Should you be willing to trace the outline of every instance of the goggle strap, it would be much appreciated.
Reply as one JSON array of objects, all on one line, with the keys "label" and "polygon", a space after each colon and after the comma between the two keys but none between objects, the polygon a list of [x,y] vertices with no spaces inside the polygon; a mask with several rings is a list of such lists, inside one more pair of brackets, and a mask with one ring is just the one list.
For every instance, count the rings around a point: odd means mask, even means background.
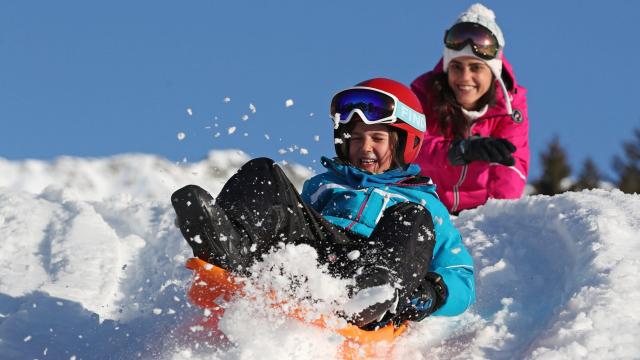
[{"label": "goggle strap", "polygon": [[424,115],[419,113],[413,109],[406,105],[400,101],[396,101],[396,107],[394,113],[396,117],[402,119],[402,121],[417,129],[423,133],[426,129],[426,119]]},{"label": "goggle strap", "polygon": [[498,75],[497,78],[504,96],[508,115],[512,115],[513,112],[511,103],[511,99],[510,94],[509,94],[505,84],[501,76]]}]

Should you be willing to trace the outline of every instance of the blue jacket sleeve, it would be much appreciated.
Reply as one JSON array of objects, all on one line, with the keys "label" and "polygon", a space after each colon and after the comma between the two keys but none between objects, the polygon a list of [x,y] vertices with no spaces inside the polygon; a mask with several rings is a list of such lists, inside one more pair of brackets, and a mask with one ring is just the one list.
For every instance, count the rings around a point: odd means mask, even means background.
[{"label": "blue jacket sleeve", "polygon": [[318,205],[318,200],[314,203],[311,198],[318,189],[318,182],[317,176],[304,181],[303,187],[301,195],[303,202],[320,212],[321,210]]},{"label": "blue jacket sleeve", "polygon": [[306,204],[311,205],[310,196],[310,181],[309,179],[304,182],[301,194],[302,199]]},{"label": "blue jacket sleeve", "polygon": [[451,221],[445,206],[438,202],[428,207],[433,217],[436,236],[436,243],[430,270],[442,276],[448,290],[448,296],[445,304],[432,314],[436,316],[452,316],[459,315],[475,302],[475,288],[473,260],[462,242],[460,234]]}]

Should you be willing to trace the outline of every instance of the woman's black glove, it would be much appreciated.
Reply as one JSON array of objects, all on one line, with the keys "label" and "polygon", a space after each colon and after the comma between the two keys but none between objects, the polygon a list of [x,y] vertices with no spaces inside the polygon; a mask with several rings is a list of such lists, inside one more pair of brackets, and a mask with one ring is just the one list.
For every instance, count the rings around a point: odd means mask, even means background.
[{"label": "woman's black glove", "polygon": [[393,320],[398,323],[408,320],[417,322],[422,320],[438,309],[445,303],[448,295],[448,289],[441,276],[436,273],[430,272],[415,290],[409,300],[409,306],[402,310],[400,314]]},{"label": "woman's black glove", "polygon": [[510,167],[516,163],[512,155],[516,148],[510,141],[500,138],[482,137],[474,136],[469,138],[455,141],[452,144],[448,152],[448,159],[452,165],[465,165],[474,161],[482,161],[502,164]]}]

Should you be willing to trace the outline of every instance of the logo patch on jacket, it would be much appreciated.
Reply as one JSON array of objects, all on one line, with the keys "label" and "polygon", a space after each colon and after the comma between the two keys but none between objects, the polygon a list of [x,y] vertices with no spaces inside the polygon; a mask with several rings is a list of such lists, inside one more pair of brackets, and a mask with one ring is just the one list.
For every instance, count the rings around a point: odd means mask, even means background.
[{"label": "logo patch on jacket", "polygon": [[522,123],[524,119],[522,114],[519,110],[515,109],[514,109],[512,114],[511,116],[513,121],[517,123]]}]

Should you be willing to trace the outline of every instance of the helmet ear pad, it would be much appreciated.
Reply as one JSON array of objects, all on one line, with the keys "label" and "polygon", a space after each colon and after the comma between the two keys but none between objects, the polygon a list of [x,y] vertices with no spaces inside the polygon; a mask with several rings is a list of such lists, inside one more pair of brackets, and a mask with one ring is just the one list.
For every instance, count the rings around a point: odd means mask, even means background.
[{"label": "helmet ear pad", "polygon": [[393,127],[399,138],[398,145],[396,151],[397,157],[401,160],[402,166],[413,162],[417,157],[423,142],[422,134],[418,135],[413,127],[403,122],[395,122]]}]

